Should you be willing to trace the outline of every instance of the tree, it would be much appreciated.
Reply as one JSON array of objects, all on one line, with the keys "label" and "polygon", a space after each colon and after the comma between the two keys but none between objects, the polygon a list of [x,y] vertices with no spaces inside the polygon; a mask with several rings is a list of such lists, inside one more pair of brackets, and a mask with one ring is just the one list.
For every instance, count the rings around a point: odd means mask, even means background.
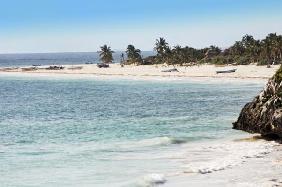
[{"label": "tree", "polygon": [[208,50],[205,55],[206,55],[206,58],[211,58],[220,54],[221,53],[221,49],[219,47],[215,46],[211,45],[213,46],[210,46]]},{"label": "tree", "polygon": [[279,54],[279,59],[281,63],[282,61],[282,35],[279,35],[277,39],[278,44],[279,48],[278,46],[279,50],[278,49],[279,53],[278,51]]},{"label": "tree", "polygon": [[180,64],[181,66],[184,62],[184,52],[180,45],[176,45],[178,46],[174,46],[174,47],[171,52],[172,52],[172,57],[170,61],[169,60],[169,64],[175,65],[176,64]]},{"label": "tree", "polygon": [[269,63],[272,62],[277,62],[275,61],[281,60],[280,57],[281,47],[281,43],[279,41],[281,36],[277,36],[276,33],[270,33],[263,41],[263,53],[267,59]]},{"label": "tree", "polygon": [[194,61],[198,58],[197,55],[197,50],[193,48],[191,48],[187,46],[183,48],[179,45],[175,46],[174,47],[172,50],[172,59],[170,60],[173,65],[178,64],[182,66],[184,64],[189,63]]},{"label": "tree", "polygon": [[261,47],[261,41],[259,40],[255,40],[252,48],[251,54],[253,61],[254,62],[258,63],[260,59],[260,55],[262,50]]},{"label": "tree", "polygon": [[238,56],[242,55],[245,51],[244,47],[242,43],[243,42],[237,41],[236,41],[234,45],[230,47],[230,51],[231,55],[235,56],[239,55]]},{"label": "tree", "polygon": [[155,45],[154,49],[157,53],[157,55],[153,57],[150,57],[150,63],[165,63],[173,65],[178,64],[182,65],[188,63],[203,63],[226,64],[235,63],[244,65],[252,63],[257,63],[257,65],[265,65],[273,62],[278,63],[282,63],[282,35],[278,35],[275,33],[270,33],[265,39],[261,40],[256,40],[253,36],[249,35],[244,35],[240,41],[236,41],[231,47],[227,48],[222,51],[219,47],[211,46],[206,48],[198,49],[186,46],[187,47],[182,47],[178,45],[171,49],[165,39],[161,38],[157,39]]},{"label": "tree", "polygon": [[249,35],[245,35],[244,37],[243,35],[242,42],[241,40],[243,47],[247,50],[253,49],[251,48],[254,46],[255,40],[253,37],[254,36]]},{"label": "tree", "polygon": [[108,64],[111,63],[112,63],[113,59],[113,53],[115,52],[110,49],[112,48],[106,45],[105,45],[100,47],[101,51],[99,51],[100,60],[104,63]]},{"label": "tree", "polygon": [[128,59],[130,63],[137,63],[137,64],[142,62],[141,51],[140,49],[136,49],[133,45],[128,45],[126,52],[127,56]]},{"label": "tree", "polygon": [[164,38],[160,37],[160,38],[156,40],[155,46],[154,50],[157,52],[157,56],[160,61],[163,62],[168,62],[168,61],[170,57],[170,55],[169,55],[171,52],[168,44]]}]

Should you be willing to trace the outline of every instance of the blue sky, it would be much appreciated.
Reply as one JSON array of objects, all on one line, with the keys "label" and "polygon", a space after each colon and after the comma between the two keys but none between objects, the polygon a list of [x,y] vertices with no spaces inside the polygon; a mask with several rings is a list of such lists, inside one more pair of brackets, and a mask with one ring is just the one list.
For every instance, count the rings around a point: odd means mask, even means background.
[{"label": "blue sky", "polygon": [[8,1],[0,0],[1,5],[0,16],[0,53],[46,52],[91,51],[97,51],[100,45],[107,44],[116,50],[124,50],[128,44],[133,44],[137,47],[143,50],[152,50],[156,38],[161,37],[165,37],[171,45],[187,45],[198,48],[214,44],[222,47],[226,47],[232,44],[235,40],[239,40],[244,34],[251,34],[260,39],[270,32],[282,33],[282,1],[278,0],[106,0],[10,0]]}]

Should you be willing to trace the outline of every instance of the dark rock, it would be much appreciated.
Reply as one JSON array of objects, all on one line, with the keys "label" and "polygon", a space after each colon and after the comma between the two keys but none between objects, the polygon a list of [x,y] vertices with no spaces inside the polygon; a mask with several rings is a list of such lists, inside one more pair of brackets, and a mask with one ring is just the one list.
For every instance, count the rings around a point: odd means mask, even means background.
[{"label": "dark rock", "polygon": [[280,74],[282,70],[282,67],[280,67],[276,74],[269,80],[266,86],[262,92],[251,102],[246,104],[242,110],[237,121],[233,123],[233,128],[238,130],[242,130],[251,133],[259,133],[263,136],[273,139],[282,139],[282,84]]}]

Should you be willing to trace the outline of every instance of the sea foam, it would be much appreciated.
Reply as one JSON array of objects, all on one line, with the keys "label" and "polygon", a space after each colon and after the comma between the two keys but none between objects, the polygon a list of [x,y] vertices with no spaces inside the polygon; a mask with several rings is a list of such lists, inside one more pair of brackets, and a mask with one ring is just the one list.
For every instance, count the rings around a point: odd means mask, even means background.
[{"label": "sea foam", "polygon": [[153,174],[149,174],[142,177],[134,184],[129,186],[144,187],[154,187],[160,185],[161,185],[167,182],[167,180],[163,174],[151,173]]},{"label": "sea foam", "polygon": [[231,142],[218,144],[207,146],[200,146],[197,151],[195,149],[194,152],[198,152],[198,160],[186,160],[191,163],[189,163],[183,166],[184,170],[184,173],[196,173],[205,174],[227,169],[241,164],[247,161],[247,159],[254,158],[261,158],[270,153],[273,149],[273,147],[277,144],[273,142],[257,141],[255,142]]}]

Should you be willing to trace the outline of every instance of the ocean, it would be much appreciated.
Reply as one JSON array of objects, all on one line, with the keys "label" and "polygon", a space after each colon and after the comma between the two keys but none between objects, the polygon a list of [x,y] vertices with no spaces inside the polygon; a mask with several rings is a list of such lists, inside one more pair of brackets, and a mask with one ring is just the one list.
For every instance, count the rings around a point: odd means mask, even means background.
[{"label": "ocean", "polygon": [[182,81],[138,80],[85,78],[52,77],[0,76],[0,186],[16,187],[21,186],[97,186],[101,187],[116,186],[156,186],[161,185],[176,186],[176,179],[183,176],[185,181],[193,180],[192,186],[205,186],[205,182],[200,176],[232,170],[247,163],[249,159],[255,158],[259,159],[271,151],[274,143],[261,141],[234,141],[239,138],[251,136],[244,132],[232,130],[232,122],[236,120],[242,107],[263,89],[263,83],[249,82],[204,82]]},{"label": "ocean", "polygon": [[[14,54],[0,54],[0,67],[18,67],[36,65],[63,65],[92,63],[98,63],[99,61],[99,54],[96,52],[69,52],[67,53],[46,53]],[[126,52],[116,51],[117,52],[113,53],[114,63],[119,63],[121,59],[121,54]],[[152,51],[143,51],[142,54],[143,58],[153,55],[155,53]]]}]

